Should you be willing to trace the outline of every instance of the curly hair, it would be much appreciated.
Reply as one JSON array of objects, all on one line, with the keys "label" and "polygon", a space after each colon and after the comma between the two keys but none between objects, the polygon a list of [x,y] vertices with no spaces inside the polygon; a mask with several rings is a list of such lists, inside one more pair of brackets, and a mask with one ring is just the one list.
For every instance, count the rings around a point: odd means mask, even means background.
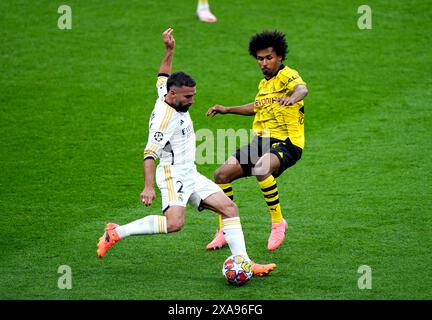
[{"label": "curly hair", "polygon": [[288,52],[288,44],[285,38],[285,34],[279,31],[275,30],[276,31],[265,31],[258,33],[251,37],[249,44],[249,54],[256,58],[257,58],[257,51],[271,47],[273,48],[278,56],[282,57],[282,61],[285,60],[286,56]]}]

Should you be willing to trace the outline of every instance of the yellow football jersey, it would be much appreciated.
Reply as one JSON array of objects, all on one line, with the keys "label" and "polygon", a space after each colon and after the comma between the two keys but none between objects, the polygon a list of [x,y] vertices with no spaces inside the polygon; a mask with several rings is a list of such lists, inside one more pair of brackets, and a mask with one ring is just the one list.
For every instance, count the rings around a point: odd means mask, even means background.
[{"label": "yellow football jersey", "polygon": [[281,106],[276,99],[291,96],[296,85],[301,84],[307,85],[296,71],[284,65],[277,75],[268,80],[264,79],[260,82],[254,105],[255,116],[253,124],[253,130],[256,135],[275,138],[281,140],[285,140],[289,137],[293,144],[304,149],[304,101],[302,100],[291,106]]}]

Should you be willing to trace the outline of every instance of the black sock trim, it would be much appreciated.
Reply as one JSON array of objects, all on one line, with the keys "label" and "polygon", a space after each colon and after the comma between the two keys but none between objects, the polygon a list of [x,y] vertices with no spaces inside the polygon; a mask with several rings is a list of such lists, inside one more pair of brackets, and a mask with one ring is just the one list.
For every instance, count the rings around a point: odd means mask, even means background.
[{"label": "black sock trim", "polygon": [[272,198],[276,196],[278,196],[278,191],[275,191],[277,192],[268,195],[264,195],[265,198]]},{"label": "black sock trim", "polygon": [[277,184],[275,183],[274,185],[267,188],[263,188],[265,189],[261,188],[262,193],[263,192],[267,192],[273,190],[277,188]]},{"label": "black sock trim", "polygon": [[271,202],[267,202],[267,206],[272,206],[278,204],[279,204],[279,199],[278,199],[276,200],[275,200]]}]

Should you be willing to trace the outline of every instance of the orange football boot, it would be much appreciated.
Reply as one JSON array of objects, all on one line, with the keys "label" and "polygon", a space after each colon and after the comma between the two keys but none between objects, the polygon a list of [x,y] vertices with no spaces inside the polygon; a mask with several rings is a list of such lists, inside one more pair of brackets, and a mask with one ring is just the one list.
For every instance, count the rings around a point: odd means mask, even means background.
[{"label": "orange football boot", "polygon": [[252,268],[253,276],[258,276],[260,277],[269,275],[272,271],[276,269],[276,264],[272,263],[264,265],[259,264],[254,262],[255,261],[251,261],[252,263]]},{"label": "orange football boot", "polygon": [[227,245],[228,244],[226,240],[225,239],[222,229],[221,230],[217,230],[213,240],[207,245],[206,249],[209,250],[216,250],[221,248]]},{"label": "orange football boot", "polygon": [[106,226],[105,231],[101,238],[100,238],[98,243],[97,246],[98,248],[97,253],[98,257],[102,259],[110,247],[111,247],[117,242],[120,240],[120,237],[115,230],[119,225],[112,223],[108,223]]}]

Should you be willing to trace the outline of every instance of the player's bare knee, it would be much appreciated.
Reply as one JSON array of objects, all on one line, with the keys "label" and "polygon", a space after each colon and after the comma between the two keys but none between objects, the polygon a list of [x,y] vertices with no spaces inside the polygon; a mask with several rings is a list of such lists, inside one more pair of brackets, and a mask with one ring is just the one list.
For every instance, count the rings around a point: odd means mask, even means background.
[{"label": "player's bare knee", "polygon": [[269,162],[259,160],[261,161],[258,161],[254,168],[252,170],[252,174],[258,177],[267,176],[272,173],[272,168]]},{"label": "player's bare knee", "polygon": [[256,165],[252,170],[252,174],[257,177],[261,177],[267,175],[269,171],[269,170],[260,166]]}]

